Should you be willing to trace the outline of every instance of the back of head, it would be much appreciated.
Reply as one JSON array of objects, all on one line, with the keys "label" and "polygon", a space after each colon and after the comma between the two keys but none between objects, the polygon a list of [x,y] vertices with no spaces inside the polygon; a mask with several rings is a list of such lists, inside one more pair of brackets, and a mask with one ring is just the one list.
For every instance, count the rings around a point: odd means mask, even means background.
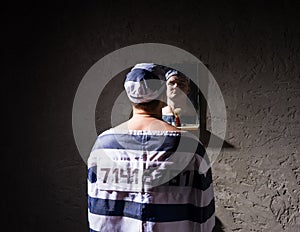
[{"label": "back of head", "polygon": [[131,102],[135,104],[145,103],[150,102],[154,100],[160,100],[162,95],[166,92],[165,79],[165,70],[163,66],[152,63],[140,63],[136,64],[126,76],[124,87],[126,91],[128,97]]}]

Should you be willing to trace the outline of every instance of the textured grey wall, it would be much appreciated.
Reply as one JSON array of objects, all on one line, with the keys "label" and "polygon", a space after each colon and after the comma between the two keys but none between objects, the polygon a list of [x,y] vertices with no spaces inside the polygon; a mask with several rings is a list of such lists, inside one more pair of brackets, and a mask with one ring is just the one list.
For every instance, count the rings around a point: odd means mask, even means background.
[{"label": "textured grey wall", "polygon": [[5,186],[1,204],[5,212],[5,220],[13,231],[88,231],[86,213],[86,167],[78,152],[73,139],[71,120],[73,99],[77,88],[84,74],[94,63],[107,54],[124,46],[145,42],[164,43],[176,46],[189,51],[209,66],[221,89],[226,103],[228,118],[226,141],[235,147],[224,149],[213,166],[217,209],[217,215],[226,231],[300,231],[300,197],[299,116],[300,89],[299,50],[300,33],[299,17],[300,7],[297,1],[264,2],[258,1],[180,1],[168,5],[164,0],[153,3],[127,1],[83,2],[70,5],[62,2],[42,7],[37,3],[9,6],[2,15],[5,26],[3,30],[5,59],[2,79],[8,83],[4,93],[9,102],[6,107],[10,121],[4,147],[5,158],[2,169]]}]

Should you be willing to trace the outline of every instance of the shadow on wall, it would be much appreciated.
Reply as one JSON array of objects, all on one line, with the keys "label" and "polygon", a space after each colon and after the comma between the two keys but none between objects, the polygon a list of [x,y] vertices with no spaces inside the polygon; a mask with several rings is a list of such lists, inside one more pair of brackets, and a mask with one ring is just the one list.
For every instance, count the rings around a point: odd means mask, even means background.
[{"label": "shadow on wall", "polygon": [[218,144],[222,143],[222,148],[232,149],[236,149],[235,146],[224,140],[213,134],[205,128],[204,129],[200,128],[201,132],[200,133],[200,140],[203,144],[206,148],[207,147],[212,136],[215,141],[218,141]]},{"label": "shadow on wall", "polygon": [[214,232],[225,232],[224,227],[222,223],[218,217],[216,217],[215,220],[216,220],[215,227],[213,231]]}]

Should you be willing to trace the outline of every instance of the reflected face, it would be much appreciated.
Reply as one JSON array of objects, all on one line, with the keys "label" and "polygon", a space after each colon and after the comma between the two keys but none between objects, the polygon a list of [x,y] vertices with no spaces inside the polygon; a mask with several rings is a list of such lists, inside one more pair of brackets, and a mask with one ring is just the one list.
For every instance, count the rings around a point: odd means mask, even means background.
[{"label": "reflected face", "polygon": [[187,79],[183,77],[174,75],[169,78],[166,84],[167,84],[167,97],[171,99],[182,96],[186,96],[188,94],[189,90],[189,83]]}]

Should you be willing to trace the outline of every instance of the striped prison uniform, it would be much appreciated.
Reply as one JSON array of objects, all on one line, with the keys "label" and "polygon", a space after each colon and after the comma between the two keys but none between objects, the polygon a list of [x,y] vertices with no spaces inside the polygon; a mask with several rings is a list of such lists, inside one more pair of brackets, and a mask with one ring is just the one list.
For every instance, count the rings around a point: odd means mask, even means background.
[{"label": "striped prison uniform", "polygon": [[144,131],[133,130],[129,131],[117,131],[110,129],[98,136],[88,159],[88,218],[90,231],[113,232],[133,232],[144,231],[149,232],[156,231],[169,232],[182,231],[186,232],[203,231],[208,232],[213,230],[215,223],[215,208],[211,168],[203,147],[199,140],[188,132]]}]

